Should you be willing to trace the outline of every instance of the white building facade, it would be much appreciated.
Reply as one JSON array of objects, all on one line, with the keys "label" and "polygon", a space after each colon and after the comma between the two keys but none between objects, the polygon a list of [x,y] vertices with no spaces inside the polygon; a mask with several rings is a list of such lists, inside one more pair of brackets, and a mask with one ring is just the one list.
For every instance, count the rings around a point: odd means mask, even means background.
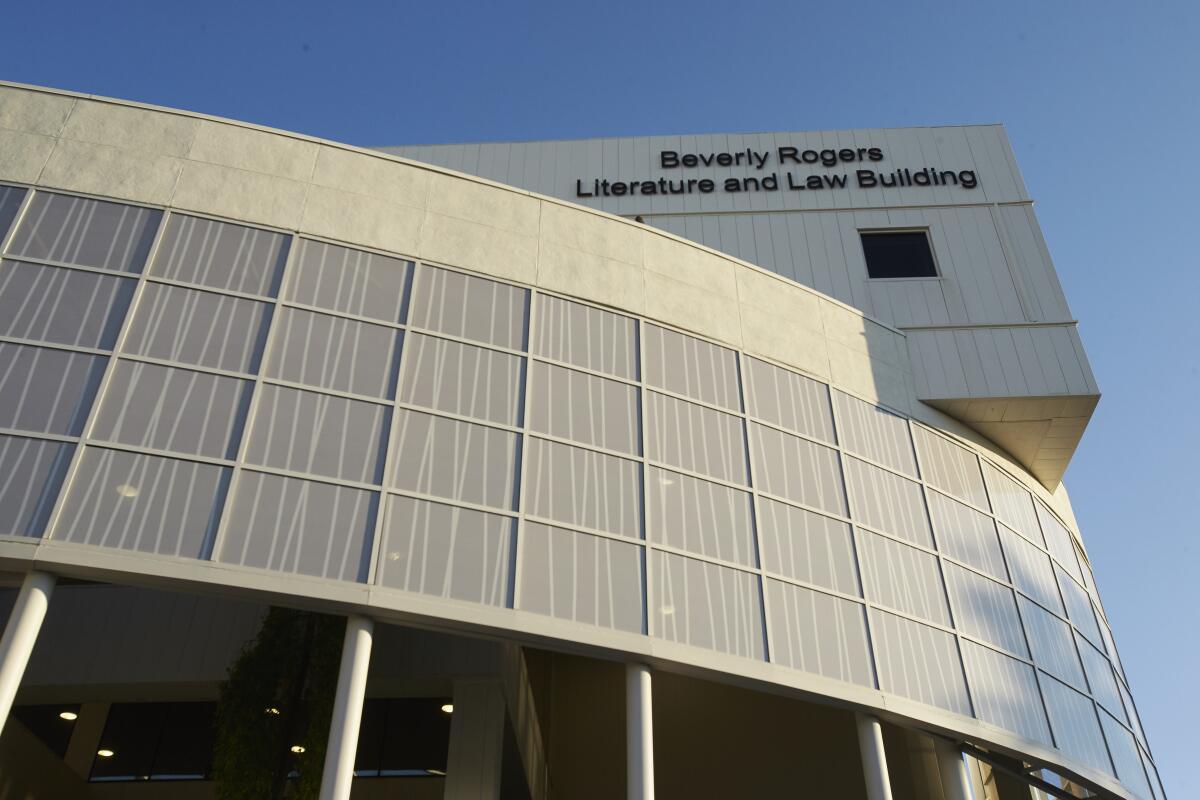
[{"label": "white building facade", "polygon": [[[743,793],[839,791],[850,797],[1164,797],[1061,479],[1099,394],[1003,130],[996,126],[413,147],[378,153],[198,115],[27,87],[0,86],[0,565],[17,591],[0,651],[0,711],[17,708],[0,744],[0,776],[38,749],[39,709],[78,708],[60,743],[61,780],[79,797],[149,797],[185,772],[195,796],[214,796],[208,771],[124,766],[117,720],[154,711],[127,706],[209,701],[269,605],[348,617],[320,796],[608,797],[614,779],[631,798]],[[364,743],[402,711],[435,727],[416,699],[454,708],[444,751],[417,769],[368,765]],[[692,741],[699,706],[755,729],[738,738],[767,764],[753,777],[688,769],[726,729]],[[79,643],[112,608],[131,654],[97,667]],[[147,637],[196,658],[144,659]],[[821,755],[795,775],[786,771],[802,750]],[[792,729],[797,753],[772,748]]]}]

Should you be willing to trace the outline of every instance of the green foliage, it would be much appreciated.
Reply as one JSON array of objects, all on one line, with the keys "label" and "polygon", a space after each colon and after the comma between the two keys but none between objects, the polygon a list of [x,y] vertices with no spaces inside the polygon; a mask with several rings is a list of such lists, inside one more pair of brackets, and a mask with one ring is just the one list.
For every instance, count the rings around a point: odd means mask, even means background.
[{"label": "green foliage", "polygon": [[[343,618],[273,607],[266,615],[257,636],[232,665],[219,693],[213,767],[217,800],[312,800],[318,795],[337,680],[345,622]],[[294,744],[305,748],[301,754],[290,752]],[[287,778],[294,771],[299,777]]]}]

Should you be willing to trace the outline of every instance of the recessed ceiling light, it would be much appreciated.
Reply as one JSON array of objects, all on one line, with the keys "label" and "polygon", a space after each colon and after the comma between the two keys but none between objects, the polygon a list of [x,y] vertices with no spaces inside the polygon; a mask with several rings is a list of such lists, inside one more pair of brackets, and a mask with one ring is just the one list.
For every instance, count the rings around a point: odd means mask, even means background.
[{"label": "recessed ceiling light", "polygon": [[104,758],[109,758],[114,756],[114,751],[106,748],[102,748],[97,751],[97,756]]},{"label": "recessed ceiling light", "polygon": [[123,498],[133,498],[138,496],[138,488],[129,484],[121,484],[115,487],[117,494]]},{"label": "recessed ceiling light", "polygon": [[305,752],[305,747],[301,745],[292,745],[289,750],[294,753],[300,754]]},{"label": "recessed ceiling light", "polygon": [[453,704],[448,703],[441,706],[441,710],[445,713],[449,714],[453,712],[454,708]]},{"label": "recessed ceiling light", "polygon": [[78,715],[75,711],[62,711],[59,715],[60,718],[67,721],[73,721],[77,719]]},{"label": "recessed ceiling light", "polygon": [[277,716],[281,714],[280,710],[276,707],[269,707],[264,710],[264,714],[272,716]]}]

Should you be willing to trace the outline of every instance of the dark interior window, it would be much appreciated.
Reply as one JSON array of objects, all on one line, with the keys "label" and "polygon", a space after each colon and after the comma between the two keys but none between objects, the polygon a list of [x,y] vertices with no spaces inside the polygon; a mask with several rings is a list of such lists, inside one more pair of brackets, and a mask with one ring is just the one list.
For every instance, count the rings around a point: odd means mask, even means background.
[{"label": "dark interior window", "polygon": [[861,237],[869,278],[915,278],[936,277],[937,273],[927,234],[921,231],[884,232],[861,232]]},{"label": "dark interior window", "polygon": [[93,781],[168,780],[198,780],[206,777],[211,768],[215,703],[113,703],[98,748],[112,755],[96,756],[90,776]]},{"label": "dark interior window", "polygon": [[369,699],[364,703],[354,775],[361,777],[439,776],[446,774],[451,714],[441,709],[452,702],[449,698],[404,698],[400,699]]},{"label": "dark interior window", "polygon": [[75,724],[75,718],[65,719],[62,714],[79,714],[79,704],[57,704],[55,705],[21,706],[12,709],[12,717],[18,720],[60,758],[64,759]]}]

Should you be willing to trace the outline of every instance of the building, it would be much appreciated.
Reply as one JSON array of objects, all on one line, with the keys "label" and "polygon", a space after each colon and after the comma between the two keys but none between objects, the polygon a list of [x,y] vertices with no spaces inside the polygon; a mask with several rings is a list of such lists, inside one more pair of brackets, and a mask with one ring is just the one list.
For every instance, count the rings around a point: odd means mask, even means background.
[{"label": "building", "polygon": [[[322,796],[483,798],[797,796],[1003,800],[1037,796],[1165,799],[1061,480],[1099,394],[1003,130],[996,126],[418,147],[369,151],[201,115],[6,84],[0,92],[0,557],[12,609],[0,648],[0,797],[214,797],[213,765],[229,727],[214,711],[221,682],[252,653],[292,652],[263,645],[272,619],[338,620],[328,742],[302,731],[294,706],[266,698],[257,725],[289,724],[279,775],[322,781]],[[307,643],[302,658],[263,659],[270,680],[316,673]]]}]

